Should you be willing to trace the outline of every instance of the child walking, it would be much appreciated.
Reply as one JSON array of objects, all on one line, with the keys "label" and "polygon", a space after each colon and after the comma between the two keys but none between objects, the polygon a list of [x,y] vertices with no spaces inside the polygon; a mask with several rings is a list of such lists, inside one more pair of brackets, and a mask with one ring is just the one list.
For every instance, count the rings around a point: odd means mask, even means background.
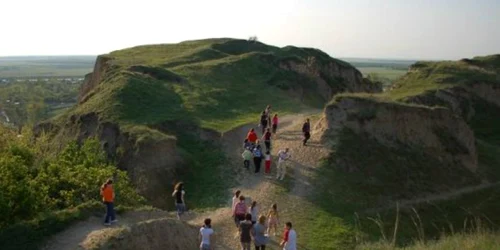
[{"label": "child walking", "polygon": [[276,236],[277,232],[277,226],[279,223],[279,216],[277,208],[277,204],[273,204],[271,209],[269,210],[268,215],[267,217],[269,218],[267,232],[268,236],[270,233],[272,228],[274,227],[274,236]]},{"label": "child walking", "polygon": [[244,166],[247,170],[249,170],[250,164],[251,159],[253,158],[253,153],[248,149],[250,148],[245,148],[243,153],[242,154]]},{"label": "child walking", "polygon": [[265,174],[270,174],[271,170],[271,155],[269,149],[267,152],[266,150],[265,159]]}]

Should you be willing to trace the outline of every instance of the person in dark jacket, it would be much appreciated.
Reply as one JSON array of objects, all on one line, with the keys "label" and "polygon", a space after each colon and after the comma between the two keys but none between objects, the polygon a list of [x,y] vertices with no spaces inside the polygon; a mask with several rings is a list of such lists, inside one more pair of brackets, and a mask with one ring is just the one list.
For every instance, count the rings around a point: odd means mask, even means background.
[{"label": "person in dark jacket", "polygon": [[262,129],[262,133],[263,135],[268,125],[268,116],[264,110],[261,114],[260,123],[260,125]]},{"label": "person in dark jacket", "polygon": [[259,173],[260,171],[261,164],[263,155],[262,150],[260,145],[258,145],[254,148],[253,152],[254,160],[255,169],[255,173]]},{"label": "person in dark jacket", "polygon": [[307,143],[307,142],[310,138],[310,123],[309,119],[306,119],[306,120],[302,127],[303,137],[304,135],[303,144],[305,147]]}]

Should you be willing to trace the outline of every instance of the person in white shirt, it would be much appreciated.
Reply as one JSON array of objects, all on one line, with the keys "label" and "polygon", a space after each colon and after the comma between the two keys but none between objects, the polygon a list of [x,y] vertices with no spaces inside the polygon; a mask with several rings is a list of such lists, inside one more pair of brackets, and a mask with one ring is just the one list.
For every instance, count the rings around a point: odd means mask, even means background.
[{"label": "person in white shirt", "polygon": [[285,231],[283,235],[283,239],[280,244],[281,247],[283,247],[283,250],[297,250],[297,246],[296,248],[297,242],[297,235],[295,231],[292,227],[292,223],[290,222],[286,222],[285,227]]},{"label": "person in white shirt", "polygon": [[289,148],[284,149],[286,150],[280,150],[278,153],[278,158],[277,174],[276,179],[283,180],[286,174],[286,161],[291,157],[289,152]]},{"label": "person in white shirt", "polygon": [[234,210],[236,205],[239,201],[239,197],[241,193],[241,191],[240,190],[236,190],[232,199],[231,213],[234,218],[234,220],[237,228],[238,226],[239,228],[239,221],[237,221],[237,219],[234,215]]},{"label": "person in white shirt", "polygon": [[204,225],[201,227],[200,232],[200,239],[201,241],[200,246],[200,250],[213,250],[214,248],[214,241],[213,237],[214,231],[211,227],[211,220],[212,219],[208,218],[204,220]]}]

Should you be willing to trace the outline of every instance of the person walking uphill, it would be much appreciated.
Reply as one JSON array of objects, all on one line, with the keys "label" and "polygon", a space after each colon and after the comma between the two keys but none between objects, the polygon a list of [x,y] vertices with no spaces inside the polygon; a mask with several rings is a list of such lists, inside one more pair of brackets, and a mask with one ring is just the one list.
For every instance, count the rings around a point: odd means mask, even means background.
[{"label": "person walking uphill", "polygon": [[180,219],[181,215],[184,213],[185,209],[185,204],[184,197],[185,193],[184,188],[184,184],[181,182],[180,182],[176,184],[174,191],[171,196],[175,198],[175,204],[177,212],[177,216],[180,221]]},{"label": "person walking uphill", "polygon": [[306,119],[306,120],[302,127],[302,131],[304,136],[303,143],[304,146],[306,146],[307,142],[310,138],[310,123],[309,119]]},{"label": "person walking uphill", "polygon": [[113,188],[113,182],[110,178],[101,186],[100,192],[102,196],[103,200],[103,202],[106,206],[106,212],[104,221],[104,225],[108,226],[112,223],[118,222],[117,221],[115,217],[114,205],[114,201],[115,195]]},{"label": "person walking uphill", "polygon": [[251,214],[246,214],[245,216],[245,220],[241,222],[239,228],[241,248],[243,250],[250,250],[251,238],[252,231],[253,229],[253,225],[251,221]]},{"label": "person walking uphill", "polygon": [[264,133],[267,128],[269,120],[269,119],[265,111],[264,110],[261,114],[260,123],[260,125],[262,129],[262,133]]},{"label": "person walking uphill", "polygon": [[268,119],[268,125],[271,125],[271,105],[267,105],[266,109],[264,111]]},{"label": "person walking uphill", "polygon": [[264,140],[265,148],[266,146],[266,151],[269,151],[271,146],[271,140],[272,134],[269,128],[267,128],[265,132],[262,137],[262,139]]},{"label": "person walking uphill", "polygon": [[254,145],[255,145],[257,140],[258,140],[258,137],[256,133],[254,128],[250,129],[250,130],[247,135],[248,142]]},{"label": "person walking uphill", "polygon": [[272,133],[275,134],[276,134],[277,129],[279,121],[278,117],[278,113],[277,115],[276,113],[272,119]]},{"label": "person walking uphill", "polygon": [[255,172],[255,173],[259,173],[260,171],[262,159],[263,155],[262,150],[260,145],[257,145],[255,149],[254,147],[253,154],[254,158]]},{"label": "person walking uphill", "polygon": [[253,231],[254,240],[255,248],[257,250],[265,250],[269,240],[268,236],[266,234],[266,217],[262,215],[258,218],[258,223],[254,224]]},{"label": "person walking uphill", "polygon": [[200,239],[201,241],[200,246],[200,250],[213,250],[214,242],[212,235],[214,234],[214,231],[211,226],[211,220],[212,219],[208,218],[204,220],[204,224],[200,229]]},{"label": "person walking uphill", "polygon": [[245,197],[242,195],[240,195],[238,199],[239,199],[239,202],[235,204],[233,211],[233,215],[235,219],[235,223],[238,228],[239,226],[241,221],[245,220],[245,215],[247,211],[247,207],[245,201]]},{"label": "person walking uphill", "polygon": [[296,247],[297,241],[297,236],[295,231],[292,227],[292,223],[290,222],[286,222],[285,227],[285,231],[283,235],[283,239],[280,244],[281,247],[283,247],[283,250],[297,250],[297,245]]},{"label": "person walking uphill", "polygon": [[278,153],[278,159],[277,174],[276,179],[283,180],[286,174],[286,170],[287,166],[286,167],[287,161],[290,157],[289,150],[289,148],[284,149],[286,150],[280,150]]},{"label": "person walking uphill", "polygon": [[249,150],[251,149],[245,148],[243,153],[242,154],[244,166],[247,170],[249,170],[250,164],[250,160],[252,159],[253,155],[253,153]]}]

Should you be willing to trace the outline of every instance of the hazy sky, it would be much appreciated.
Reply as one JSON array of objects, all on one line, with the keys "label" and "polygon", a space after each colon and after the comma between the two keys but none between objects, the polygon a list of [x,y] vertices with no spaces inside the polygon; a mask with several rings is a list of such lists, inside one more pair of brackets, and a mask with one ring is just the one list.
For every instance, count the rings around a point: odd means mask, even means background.
[{"label": "hazy sky", "polygon": [[135,1],[121,0],[0,0],[0,56],[17,55],[93,55],[142,44],[171,43],[195,39],[221,37],[247,38],[255,34],[262,42],[278,46],[293,45],[319,48],[335,57],[402,58],[419,59],[456,59],[478,55],[500,53],[500,0],[305,0],[301,1],[287,0],[198,0],[139,0]]}]

